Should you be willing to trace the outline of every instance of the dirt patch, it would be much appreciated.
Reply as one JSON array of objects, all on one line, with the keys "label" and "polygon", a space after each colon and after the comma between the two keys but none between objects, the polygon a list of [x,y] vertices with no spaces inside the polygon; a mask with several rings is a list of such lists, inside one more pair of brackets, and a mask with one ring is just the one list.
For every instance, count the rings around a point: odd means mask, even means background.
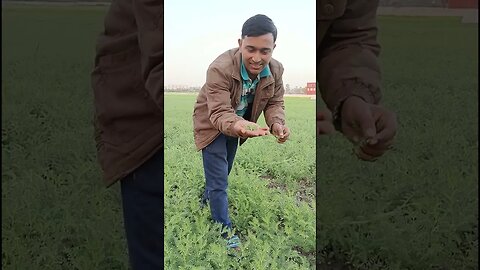
[{"label": "dirt patch", "polygon": [[315,193],[315,186],[312,182],[305,179],[301,179],[298,183],[298,190],[296,193],[296,198],[298,202],[305,202],[310,204],[314,201]]},{"label": "dirt patch", "polygon": [[309,252],[304,250],[302,247],[298,246],[294,246],[292,249],[296,251],[302,256],[306,257],[310,262],[312,265],[315,264],[315,251],[311,251]]},{"label": "dirt patch", "polygon": [[278,189],[284,191],[288,190],[287,189],[287,186],[285,184],[276,182],[274,181],[270,181],[268,185],[267,186],[268,188],[273,189]]},{"label": "dirt patch", "polygon": [[[298,187],[295,195],[297,202],[305,202],[309,204],[314,203],[315,191],[315,184],[310,181],[306,179],[300,179],[298,182]],[[268,181],[267,188],[272,189],[277,189],[286,193],[287,189],[287,185],[284,183],[280,183],[279,181],[275,181],[275,177],[269,174],[265,174],[260,176],[261,179]]]},{"label": "dirt patch", "polygon": [[303,256],[310,257],[310,256],[313,257],[315,256],[315,252],[313,251],[308,252],[303,249],[302,247],[298,246],[294,246],[293,249],[294,250],[298,252]]},{"label": "dirt patch", "polygon": [[272,175],[267,173],[265,174],[260,176],[260,178],[265,180],[269,182],[267,185],[267,188],[272,189],[278,189],[282,191],[286,191],[287,189],[287,188],[286,184],[280,183],[276,181],[275,182],[275,177]]},{"label": "dirt patch", "polygon": [[274,176],[270,174],[266,173],[268,174],[261,175],[260,178],[262,179],[269,180],[273,180],[274,178]]}]

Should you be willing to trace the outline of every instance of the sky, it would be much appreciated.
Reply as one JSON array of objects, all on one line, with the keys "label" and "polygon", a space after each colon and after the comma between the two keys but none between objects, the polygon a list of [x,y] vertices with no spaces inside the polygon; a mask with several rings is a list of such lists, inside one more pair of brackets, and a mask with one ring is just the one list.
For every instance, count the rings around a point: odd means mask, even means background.
[{"label": "sky", "polygon": [[280,0],[244,0],[238,1],[206,0],[202,1],[182,0],[165,0],[165,41],[165,83],[166,87],[174,85],[202,86],[205,81],[207,68],[218,55],[232,48],[238,47],[238,38],[240,38],[242,25],[249,18],[257,14],[264,14],[271,18],[276,25],[278,34],[274,51],[272,57],[282,63],[285,70],[283,76],[284,85],[289,84],[292,89],[297,86],[304,87],[309,82],[315,82],[315,46],[316,42],[315,11],[315,0],[284,1]]}]

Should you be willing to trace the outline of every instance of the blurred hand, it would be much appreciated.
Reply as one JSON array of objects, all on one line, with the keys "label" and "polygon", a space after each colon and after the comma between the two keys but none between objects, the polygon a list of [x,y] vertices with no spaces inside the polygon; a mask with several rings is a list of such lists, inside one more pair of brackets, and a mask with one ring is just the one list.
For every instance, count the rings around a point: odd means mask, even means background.
[{"label": "blurred hand", "polygon": [[362,99],[353,95],[347,99],[343,104],[341,111],[341,122],[342,132],[355,146],[355,153],[360,159],[368,161],[373,161],[384,154],[393,144],[397,129],[397,120],[395,114],[382,106],[367,103]]},{"label": "blurred hand", "polygon": [[318,112],[316,117],[316,121],[317,135],[332,134],[335,130],[334,126],[332,122],[332,113],[327,109],[323,109]]},{"label": "blurred hand", "polygon": [[277,138],[277,142],[279,143],[283,143],[286,142],[290,134],[289,128],[287,126],[279,124],[280,123],[274,123],[272,127],[272,134]]},{"label": "blurred hand", "polygon": [[268,127],[261,127],[257,124],[256,123],[245,120],[240,120],[235,123],[233,128],[234,132],[238,134],[241,138],[250,138],[255,137],[264,136],[269,134],[269,130]]}]

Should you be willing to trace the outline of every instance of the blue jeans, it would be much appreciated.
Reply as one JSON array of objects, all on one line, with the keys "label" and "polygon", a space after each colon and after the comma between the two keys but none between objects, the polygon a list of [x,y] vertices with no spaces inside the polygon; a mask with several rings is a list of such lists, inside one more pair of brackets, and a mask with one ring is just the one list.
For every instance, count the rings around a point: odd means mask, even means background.
[{"label": "blue jeans", "polygon": [[223,134],[220,134],[215,140],[202,150],[203,163],[206,182],[204,195],[203,196],[203,203],[209,202],[212,219],[216,222],[221,223],[224,227],[231,228],[233,227],[229,218],[228,209],[228,200],[227,196],[228,180],[228,176],[232,168],[239,140],[238,138],[230,137]]},{"label": "blue jeans", "polygon": [[121,190],[124,220],[130,263],[133,270],[151,270],[162,269],[164,260],[163,255],[163,251],[164,245],[163,241],[164,235],[163,229],[164,197],[163,189],[164,165],[164,152],[162,148],[151,158],[129,175],[121,180]]}]

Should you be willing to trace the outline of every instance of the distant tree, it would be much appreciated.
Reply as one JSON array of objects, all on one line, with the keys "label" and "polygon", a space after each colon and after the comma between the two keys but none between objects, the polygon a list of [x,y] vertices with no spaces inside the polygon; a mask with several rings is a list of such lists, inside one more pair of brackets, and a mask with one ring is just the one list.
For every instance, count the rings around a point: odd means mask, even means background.
[{"label": "distant tree", "polygon": [[290,93],[291,89],[290,90],[290,86],[291,85],[287,84],[286,83],[285,88],[286,93]]},{"label": "distant tree", "polygon": [[293,88],[291,91],[292,94],[305,94],[305,87],[300,87],[296,86],[298,87]]}]

